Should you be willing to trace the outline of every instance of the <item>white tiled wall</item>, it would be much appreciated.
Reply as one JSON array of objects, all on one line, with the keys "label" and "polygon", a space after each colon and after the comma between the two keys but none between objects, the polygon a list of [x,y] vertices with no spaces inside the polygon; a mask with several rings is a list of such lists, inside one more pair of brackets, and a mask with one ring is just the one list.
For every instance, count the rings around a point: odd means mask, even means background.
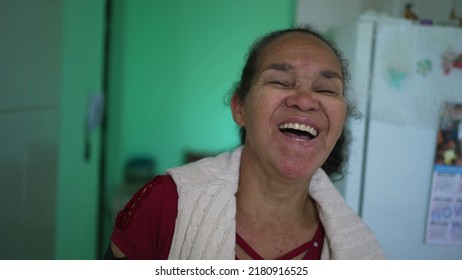
[{"label": "white tiled wall", "polygon": [[0,4],[0,131],[0,259],[52,259],[54,251],[54,233],[56,196],[58,125],[60,83],[60,38],[61,12],[60,1],[40,0],[2,0]]}]

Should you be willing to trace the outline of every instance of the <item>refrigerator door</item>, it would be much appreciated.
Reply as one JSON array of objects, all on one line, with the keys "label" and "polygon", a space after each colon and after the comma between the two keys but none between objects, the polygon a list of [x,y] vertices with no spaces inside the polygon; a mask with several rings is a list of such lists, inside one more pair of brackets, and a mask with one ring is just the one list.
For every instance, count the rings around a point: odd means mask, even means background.
[{"label": "refrigerator door", "polygon": [[365,144],[365,135],[366,119],[365,112],[367,111],[369,79],[372,64],[374,35],[374,22],[370,21],[363,21],[330,30],[330,34],[334,39],[338,47],[342,52],[345,58],[349,60],[349,64],[351,75],[351,80],[346,92],[347,97],[355,106],[357,110],[364,115],[360,118],[350,118],[347,123],[348,128],[350,132],[349,159],[347,169],[343,179],[334,183],[349,205],[354,211],[358,213],[360,208],[361,186],[363,163],[363,156]]},{"label": "refrigerator door", "polygon": [[462,259],[462,246],[437,246],[425,244],[426,221],[431,189],[434,158],[439,115],[442,104],[446,101],[462,103],[462,69],[454,67],[448,70],[444,61],[449,53],[462,53],[462,30],[453,28],[387,24],[377,24],[375,35],[375,48],[373,52],[369,116],[366,117],[366,142],[362,200],[362,217],[378,237],[389,259]]}]

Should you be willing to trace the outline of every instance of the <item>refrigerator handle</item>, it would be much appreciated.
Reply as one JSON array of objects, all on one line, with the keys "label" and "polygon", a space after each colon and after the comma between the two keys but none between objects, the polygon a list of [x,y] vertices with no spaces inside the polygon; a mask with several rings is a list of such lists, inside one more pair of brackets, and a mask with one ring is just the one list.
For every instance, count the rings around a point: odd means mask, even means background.
[{"label": "refrigerator handle", "polygon": [[365,185],[367,164],[368,144],[371,109],[372,96],[373,84],[373,76],[375,64],[375,57],[377,34],[377,23],[375,20],[373,24],[372,34],[370,58],[368,81],[366,97],[366,111],[364,115],[365,117],[365,123],[364,142],[362,155],[361,172],[360,185],[359,202],[358,215],[363,218],[363,207],[365,196]]}]

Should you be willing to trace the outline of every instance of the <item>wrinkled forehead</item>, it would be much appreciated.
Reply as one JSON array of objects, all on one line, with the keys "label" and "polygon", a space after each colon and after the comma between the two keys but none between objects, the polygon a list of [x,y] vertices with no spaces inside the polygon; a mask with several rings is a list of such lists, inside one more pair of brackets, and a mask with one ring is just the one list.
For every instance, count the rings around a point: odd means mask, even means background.
[{"label": "wrinkled forehead", "polygon": [[262,49],[257,59],[257,72],[261,71],[264,66],[269,64],[285,62],[295,57],[300,60],[300,59],[305,60],[304,63],[309,63],[311,60],[316,59],[325,62],[329,67],[336,68],[341,74],[341,65],[339,59],[330,46],[323,41],[312,34],[295,31],[283,35],[275,39]]}]

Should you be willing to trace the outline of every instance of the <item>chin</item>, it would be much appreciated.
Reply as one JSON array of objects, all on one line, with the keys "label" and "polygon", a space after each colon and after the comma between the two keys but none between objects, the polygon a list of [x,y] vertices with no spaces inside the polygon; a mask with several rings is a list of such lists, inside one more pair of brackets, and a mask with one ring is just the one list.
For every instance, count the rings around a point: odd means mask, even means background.
[{"label": "chin", "polygon": [[297,180],[301,181],[308,180],[311,178],[314,173],[319,167],[314,166],[305,164],[298,164],[295,162],[291,162],[293,163],[288,163],[281,165],[280,170],[282,176],[288,179],[293,180]]}]

